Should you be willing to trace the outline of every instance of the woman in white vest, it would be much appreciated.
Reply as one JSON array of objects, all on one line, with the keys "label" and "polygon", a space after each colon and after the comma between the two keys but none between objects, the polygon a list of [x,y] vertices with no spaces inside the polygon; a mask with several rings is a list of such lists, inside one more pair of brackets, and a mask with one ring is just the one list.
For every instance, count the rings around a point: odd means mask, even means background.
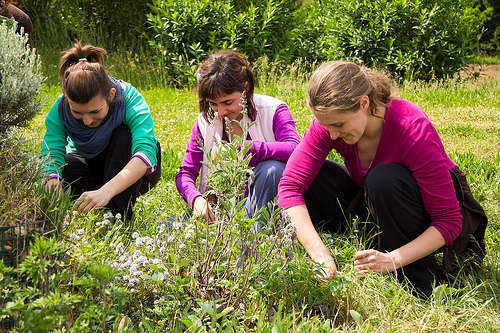
[{"label": "woman in white vest", "polygon": [[[223,50],[211,54],[197,70],[197,90],[200,113],[193,126],[190,140],[187,144],[185,156],[176,178],[176,185],[179,192],[193,210],[193,216],[203,216],[209,224],[214,221],[214,214],[209,202],[202,195],[207,189],[206,179],[207,169],[202,163],[208,157],[203,153],[210,151],[218,139],[229,141],[244,132],[236,120],[243,125],[255,122],[248,130],[247,143],[253,142],[249,152],[252,156],[250,166],[254,167],[255,180],[248,183],[248,195],[245,205],[246,215],[251,217],[276,196],[278,184],[287,161],[300,140],[290,111],[284,102],[270,96],[254,94],[255,77],[244,55],[231,50]],[[196,180],[201,171],[199,187],[196,186]],[[243,105],[246,105],[247,113],[242,113]],[[198,143],[203,142],[203,147]]]}]

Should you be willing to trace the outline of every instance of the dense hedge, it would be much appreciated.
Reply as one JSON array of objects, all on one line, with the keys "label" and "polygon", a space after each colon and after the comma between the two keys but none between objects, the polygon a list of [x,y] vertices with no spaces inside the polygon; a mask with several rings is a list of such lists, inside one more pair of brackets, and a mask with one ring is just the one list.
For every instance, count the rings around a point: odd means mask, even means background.
[{"label": "dense hedge", "polygon": [[418,0],[414,1],[400,0],[358,0],[316,1],[297,9],[293,7],[294,1],[258,1],[250,5],[237,7],[232,1],[195,0],[181,3],[171,0],[154,0],[151,13],[148,17],[155,34],[151,43],[172,75],[192,74],[196,64],[212,50],[220,48],[235,48],[245,53],[252,59],[263,55],[288,63],[298,58],[304,58],[310,61],[323,61],[329,59],[350,59],[371,66],[386,67],[399,78],[422,79],[442,78],[454,73],[466,64],[468,58],[473,52],[481,35],[481,19],[477,11],[466,7],[466,0]]},{"label": "dense hedge", "polygon": [[262,56],[267,56],[273,59],[279,59],[287,50],[290,32],[289,28],[293,23],[293,14],[296,8],[296,0],[274,0],[242,1],[221,0],[217,1],[207,0],[184,1],[168,0],[153,0],[152,11],[148,16],[149,23],[154,32],[154,37],[149,43],[159,56],[161,63],[166,67],[170,74],[182,82],[194,77],[194,70],[200,61],[206,57],[213,50],[224,48],[240,50],[252,60]]},{"label": "dense hedge", "polygon": [[[473,52],[481,35],[481,20],[477,10],[466,7],[467,0],[417,0],[413,1],[401,0],[338,0],[333,2],[327,1],[317,3],[309,9],[305,9],[307,13],[303,26],[296,27],[295,42],[291,50],[298,56],[311,55],[317,60],[334,59],[351,59],[357,62],[362,62],[369,66],[384,67],[401,78],[420,79],[442,78],[455,72],[466,64]],[[309,35],[315,39],[311,44],[308,40]]]},{"label": "dense hedge", "polygon": [[304,58],[308,64],[333,59],[351,59],[372,66],[386,67],[399,78],[421,79],[442,78],[454,73],[466,64],[468,59],[478,47],[483,25],[493,14],[487,0],[369,0],[339,0],[335,1],[303,0],[256,0],[252,1],[234,0],[151,0],[147,1],[127,0],[120,1],[74,0],[25,0],[18,3],[35,21],[35,39],[61,48],[70,45],[73,38],[77,37],[83,41],[97,44],[111,50],[125,50],[142,55],[149,49],[157,67],[165,71],[165,75],[178,84],[184,84],[194,79],[194,71],[201,60],[214,50],[224,48],[236,49],[246,54],[252,61],[262,56],[285,65]]}]

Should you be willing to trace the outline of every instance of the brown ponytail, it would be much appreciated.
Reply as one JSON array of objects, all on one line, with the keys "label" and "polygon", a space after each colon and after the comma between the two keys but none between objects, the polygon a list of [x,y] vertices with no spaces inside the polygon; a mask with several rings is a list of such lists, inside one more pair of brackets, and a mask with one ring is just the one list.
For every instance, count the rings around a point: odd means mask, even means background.
[{"label": "brown ponytail", "polygon": [[103,58],[106,53],[105,49],[89,45],[82,46],[80,43],[76,43],[73,48],[69,49],[62,57],[59,71],[59,75],[63,92],[65,96],[74,102],[81,104],[87,103],[97,95],[107,98],[111,88],[111,82],[107,73],[103,65]]},{"label": "brown ponytail", "polygon": [[384,72],[367,68],[351,62],[341,61],[334,61],[322,64],[313,74],[309,82],[307,100],[308,107],[314,112],[343,111],[355,111],[359,109],[361,97],[367,95],[370,101],[370,111],[373,116],[376,109],[380,107],[387,107],[392,97],[391,92],[393,87],[388,75]]},{"label": "brown ponytail", "polygon": [[[231,50],[222,50],[211,54],[200,66],[197,71],[197,89],[200,111],[207,121],[212,121],[216,115],[209,107],[208,99],[215,99],[222,95],[227,95],[237,91],[241,92],[246,90],[247,94],[247,114],[253,122],[256,117],[256,110],[253,101],[254,88],[256,83],[255,77],[245,56],[238,52]],[[248,86],[244,87],[246,82],[248,82]]]}]

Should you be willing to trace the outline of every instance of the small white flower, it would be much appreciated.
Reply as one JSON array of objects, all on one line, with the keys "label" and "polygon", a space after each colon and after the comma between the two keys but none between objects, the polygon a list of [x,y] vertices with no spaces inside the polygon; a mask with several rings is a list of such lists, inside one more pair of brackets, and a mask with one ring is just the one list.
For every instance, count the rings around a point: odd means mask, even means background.
[{"label": "small white flower", "polygon": [[159,265],[161,262],[161,260],[159,259],[155,259],[151,260],[151,263],[155,265]]},{"label": "small white flower", "polygon": [[161,246],[159,250],[160,252],[161,253],[165,253],[166,251],[166,249],[163,245],[162,248]]},{"label": "small white flower", "polygon": [[167,243],[173,243],[176,239],[176,237],[174,235],[170,235],[167,239]]},{"label": "small white flower", "polygon": [[128,281],[129,280],[129,276],[128,275],[124,275],[123,278],[123,280]]},{"label": "small white flower", "polygon": [[135,246],[140,247],[143,245],[143,238],[139,237],[135,240]]},{"label": "small white flower", "polygon": [[132,237],[132,239],[137,239],[139,237],[139,233],[137,232],[133,232]]},{"label": "small white flower", "polygon": [[176,230],[181,228],[182,226],[182,222],[174,222],[172,226],[173,226],[174,230],[175,228]]},{"label": "small white flower", "polygon": [[154,303],[154,305],[157,305],[159,302],[159,300],[155,300]]},{"label": "small white flower", "polygon": [[78,235],[83,235],[85,231],[83,230],[85,229],[81,229],[77,230],[77,232]]},{"label": "small white flower", "polygon": [[135,276],[139,276],[143,274],[143,272],[139,270],[137,270],[133,272],[132,275]]},{"label": "small white flower", "polygon": [[163,276],[165,280],[169,278],[168,277],[170,276],[170,274],[166,269],[163,274]]},{"label": "small white flower", "polygon": [[130,266],[131,264],[131,260],[129,259],[126,261],[121,265],[120,264],[120,269],[122,269],[122,270]]},{"label": "small white flower", "polygon": [[212,284],[214,281],[214,279],[213,278],[209,278],[208,283],[208,284]]},{"label": "small white flower", "polygon": [[186,247],[185,244],[183,244],[183,243],[179,245],[179,249],[184,249]]},{"label": "small white flower", "polygon": [[194,233],[192,230],[190,230],[186,233],[185,238],[187,239],[191,239],[193,237]]},{"label": "small white flower", "polygon": [[111,222],[107,219],[106,219],[102,221],[102,224],[105,225],[109,225],[110,223]]},{"label": "small white flower", "polygon": [[134,259],[140,257],[142,253],[141,252],[140,250],[136,250],[135,252],[134,250],[133,257]]},{"label": "small white flower", "polygon": [[121,217],[122,217],[120,213],[117,213],[115,216],[116,219],[121,219]]},{"label": "small white flower", "polygon": [[117,244],[115,248],[115,254],[121,254],[124,250],[124,246],[121,242]]},{"label": "small white flower", "polygon": [[117,283],[118,282],[122,279],[118,276],[115,276],[114,279]]},{"label": "small white flower", "polygon": [[137,290],[132,288],[130,291],[132,293],[136,293],[137,291]]},{"label": "small white flower", "polygon": [[96,222],[96,226],[101,226],[102,223],[100,222]]}]

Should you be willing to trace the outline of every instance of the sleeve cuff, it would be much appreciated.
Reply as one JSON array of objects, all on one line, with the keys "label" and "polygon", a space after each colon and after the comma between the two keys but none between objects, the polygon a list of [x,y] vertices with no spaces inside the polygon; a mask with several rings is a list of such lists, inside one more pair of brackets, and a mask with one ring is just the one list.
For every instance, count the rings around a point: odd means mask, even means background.
[{"label": "sleeve cuff", "polygon": [[132,158],[136,157],[142,160],[147,166],[146,176],[147,175],[148,175],[154,172],[154,170],[155,172],[157,167],[151,163],[150,159],[147,156],[147,155],[141,152],[140,152],[133,154]]},{"label": "sleeve cuff", "polygon": [[60,180],[62,180],[62,178],[59,174],[55,173],[50,173],[52,174],[48,174],[47,176],[43,181],[43,185],[45,185],[48,181],[52,179],[56,179],[56,178]]}]

